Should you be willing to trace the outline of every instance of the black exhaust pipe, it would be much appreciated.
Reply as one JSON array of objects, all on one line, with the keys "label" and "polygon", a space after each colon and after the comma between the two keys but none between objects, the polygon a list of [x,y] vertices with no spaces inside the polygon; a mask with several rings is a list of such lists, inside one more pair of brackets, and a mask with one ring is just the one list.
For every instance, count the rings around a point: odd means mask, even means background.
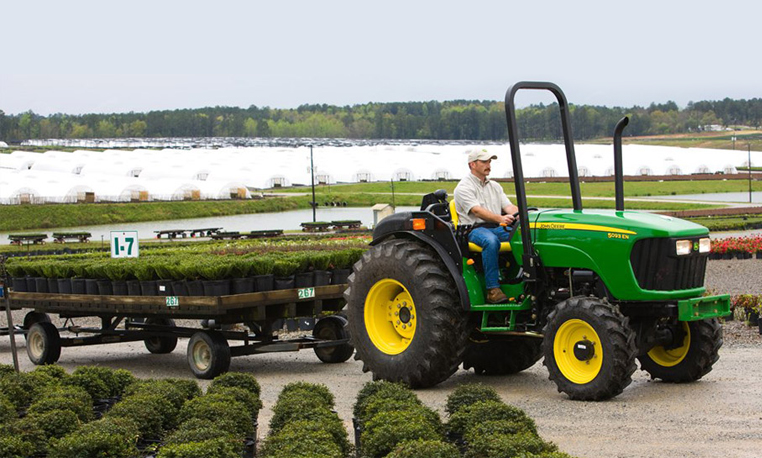
[{"label": "black exhaust pipe", "polygon": [[616,125],[613,138],[614,150],[614,160],[615,182],[615,205],[617,211],[623,211],[624,209],[623,171],[622,150],[622,132],[629,122],[629,118],[625,115]]}]

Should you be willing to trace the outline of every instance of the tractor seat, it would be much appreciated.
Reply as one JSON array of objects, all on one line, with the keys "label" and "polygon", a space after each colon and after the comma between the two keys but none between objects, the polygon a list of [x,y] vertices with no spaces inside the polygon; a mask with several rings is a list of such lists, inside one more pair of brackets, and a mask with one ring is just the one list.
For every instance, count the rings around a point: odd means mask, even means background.
[{"label": "tractor seat", "polygon": [[[453,199],[449,205],[451,220],[454,226],[457,227],[459,218],[455,207],[455,203]],[[483,251],[482,247],[472,242],[468,242],[468,248],[470,252],[480,253]],[[510,242],[502,242],[499,251],[502,252],[508,252],[513,251],[511,247]]]}]

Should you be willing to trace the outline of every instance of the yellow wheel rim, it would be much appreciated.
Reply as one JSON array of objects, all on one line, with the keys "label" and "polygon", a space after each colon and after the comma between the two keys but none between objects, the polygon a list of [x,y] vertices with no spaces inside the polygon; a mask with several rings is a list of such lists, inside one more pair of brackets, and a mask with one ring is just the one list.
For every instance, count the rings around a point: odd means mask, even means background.
[{"label": "yellow wheel rim", "polygon": [[364,312],[365,327],[371,340],[375,347],[385,354],[394,355],[402,353],[411,343],[415,333],[417,320],[417,312],[411,296],[406,287],[396,280],[390,279],[382,279],[375,283],[371,288],[366,298]]},{"label": "yellow wheel rim", "polygon": [[689,351],[691,340],[690,328],[687,322],[682,322],[682,327],[685,334],[682,345],[679,347],[673,349],[667,350],[662,346],[655,347],[648,352],[648,356],[657,364],[664,367],[671,367],[676,365],[683,361]]},{"label": "yellow wheel rim", "polygon": [[557,331],[554,341],[554,356],[559,370],[571,382],[577,384],[585,384],[594,380],[601,370],[603,359],[603,351],[599,336],[591,325],[581,319],[572,319],[563,323]]}]

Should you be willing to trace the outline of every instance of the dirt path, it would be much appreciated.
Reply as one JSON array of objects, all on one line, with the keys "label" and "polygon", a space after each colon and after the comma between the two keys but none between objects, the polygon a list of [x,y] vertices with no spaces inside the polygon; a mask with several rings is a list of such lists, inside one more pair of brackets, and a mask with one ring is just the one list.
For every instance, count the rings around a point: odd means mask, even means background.
[{"label": "dirt path", "polygon": [[[721,358],[712,372],[699,382],[685,385],[673,385],[650,381],[644,372],[636,372],[633,383],[620,396],[608,402],[588,403],[571,401],[556,391],[541,363],[518,375],[506,377],[477,377],[471,372],[460,371],[447,381],[434,388],[416,392],[422,401],[442,413],[447,395],[459,384],[478,381],[495,387],[506,402],[522,408],[537,421],[541,436],[558,444],[561,450],[581,458],[642,457],[758,457],[762,452],[762,348],[759,337],[748,330],[743,330],[751,344],[727,345],[721,349]],[[351,409],[358,391],[372,377],[361,372],[361,364],[353,361],[336,365],[321,364],[310,350],[297,353],[270,354],[233,359],[231,370],[254,373],[262,385],[265,407],[260,415],[259,438],[266,435],[272,407],[281,388],[292,380],[323,383],[330,387],[337,399],[337,410],[349,429],[351,422]],[[192,378],[185,359],[187,341],[183,339],[173,353],[166,355],[149,355],[141,342],[90,347],[64,348],[59,363],[69,371],[80,365],[91,364],[127,369],[140,377],[173,377]],[[11,364],[9,337],[0,337],[0,363]],[[20,360],[23,371],[34,369],[25,354],[24,339],[19,338]]]}]

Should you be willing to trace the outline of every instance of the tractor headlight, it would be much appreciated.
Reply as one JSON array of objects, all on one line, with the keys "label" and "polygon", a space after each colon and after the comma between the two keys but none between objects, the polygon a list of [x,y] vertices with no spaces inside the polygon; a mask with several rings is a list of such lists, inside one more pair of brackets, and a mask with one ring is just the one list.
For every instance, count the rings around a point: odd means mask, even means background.
[{"label": "tractor headlight", "polygon": [[687,255],[691,253],[692,243],[691,241],[687,240],[678,240],[676,243],[676,253],[678,256]]},{"label": "tractor headlight", "polygon": [[703,238],[699,240],[699,252],[702,253],[709,253],[711,249],[711,243],[710,238],[706,237],[708,238]]}]

